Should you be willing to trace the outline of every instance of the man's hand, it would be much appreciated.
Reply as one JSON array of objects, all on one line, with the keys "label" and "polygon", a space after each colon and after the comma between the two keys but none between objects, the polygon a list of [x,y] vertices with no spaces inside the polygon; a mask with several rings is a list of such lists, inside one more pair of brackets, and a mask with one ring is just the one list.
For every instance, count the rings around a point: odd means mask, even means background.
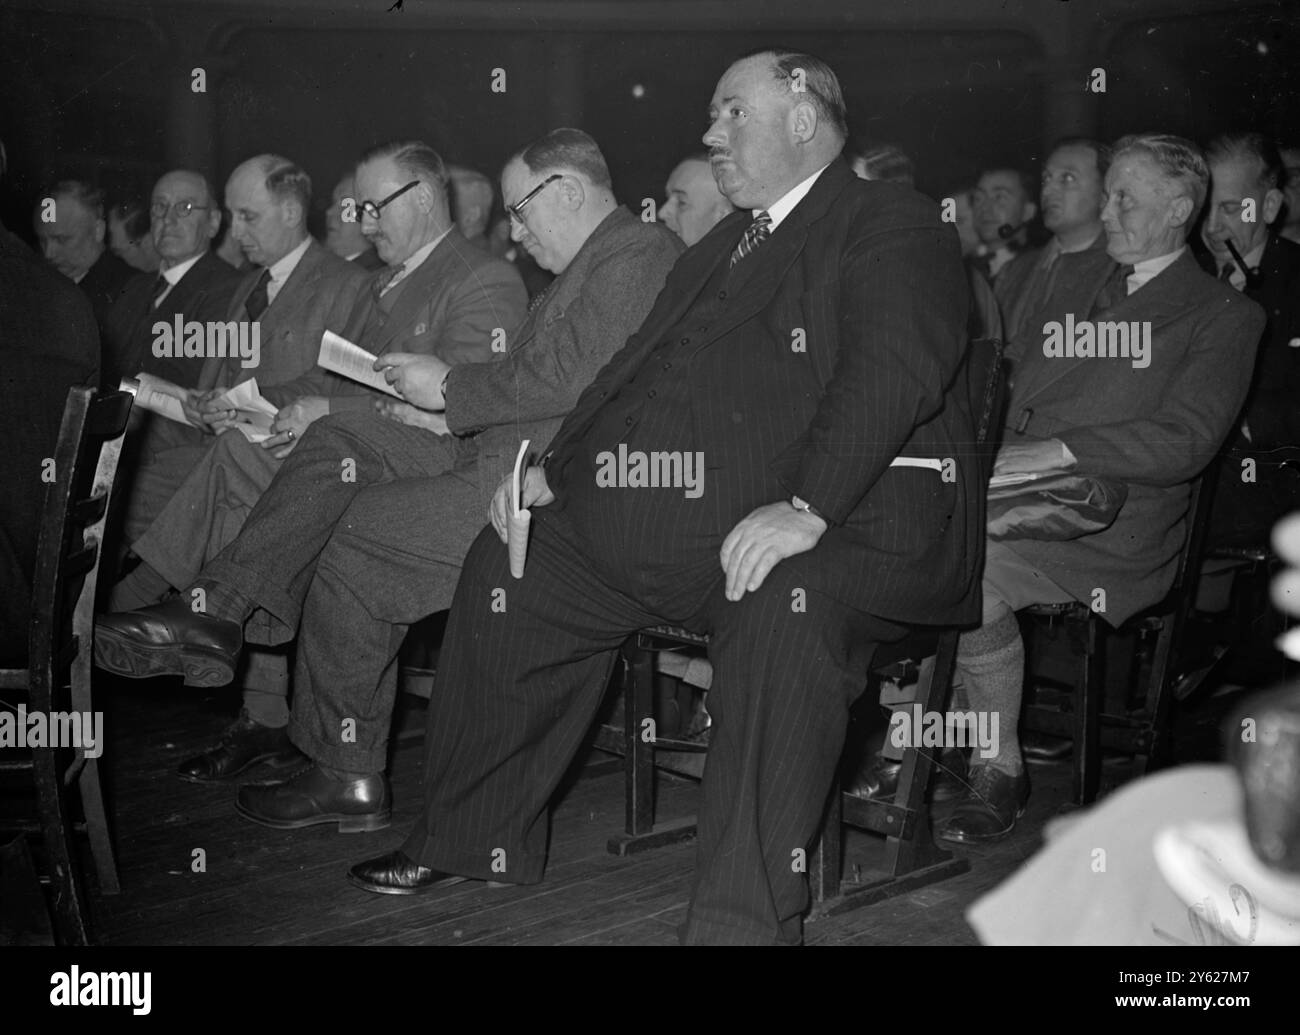
[{"label": "man's hand", "polygon": [[1063,469],[1068,466],[1063,443],[1057,439],[1048,439],[1041,441],[1018,444],[1009,444],[1002,447],[996,455],[993,476],[1022,473],[1038,473]]},{"label": "man's hand", "polygon": [[827,524],[823,519],[805,511],[797,510],[787,501],[757,508],[739,522],[724,540],[720,554],[722,567],[727,576],[726,599],[738,602],[745,593],[758,590],[768,574],[779,561],[812,549],[826,530]]},{"label": "man's hand", "polygon": [[202,422],[200,426],[203,431],[222,432],[233,427],[236,422],[236,411],[217,401],[228,389],[224,387],[217,387],[202,393],[194,392],[190,394]]},{"label": "man's hand", "polygon": [[436,357],[409,353],[390,353],[378,357],[374,364],[374,370],[385,370],[385,378],[398,392],[404,400],[424,410],[440,411],[445,409],[445,401],[441,388],[442,382],[451,366]]},{"label": "man's hand", "polygon": [[375,409],[381,416],[405,424],[426,429],[440,435],[450,434],[444,414],[423,410],[408,403],[389,398],[375,399]]},{"label": "man's hand", "polygon": [[[539,466],[531,466],[525,469],[521,491],[521,508],[526,509],[536,506],[545,506],[553,502],[555,498],[547,483],[544,469]],[[499,485],[490,507],[490,516],[492,524],[503,543],[507,542],[507,518],[512,508],[512,477],[507,476]]]},{"label": "man's hand", "polygon": [[323,397],[305,396],[290,403],[278,411],[271,425],[272,436],[260,443],[263,449],[272,450],[274,459],[283,459],[288,456],[310,424],[320,417],[329,413],[329,400]]}]

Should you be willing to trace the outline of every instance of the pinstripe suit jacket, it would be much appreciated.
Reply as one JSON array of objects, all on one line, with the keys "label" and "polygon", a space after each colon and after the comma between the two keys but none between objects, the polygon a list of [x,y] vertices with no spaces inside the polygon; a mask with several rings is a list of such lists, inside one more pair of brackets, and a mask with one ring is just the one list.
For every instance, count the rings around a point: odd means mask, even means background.
[{"label": "pinstripe suit jacket", "polygon": [[[973,421],[961,392],[948,392],[964,353],[969,291],[956,239],[931,200],[895,183],[859,181],[842,160],[835,160],[755,255],[733,295],[674,375],[686,379],[692,399],[692,426],[708,470],[708,497],[722,536],[754,507],[799,495],[820,510],[832,524],[813,551],[824,591],[857,609],[902,622],[937,623],[976,621],[984,536],[978,468],[972,455]],[[583,395],[557,436],[547,460],[548,482],[563,507],[565,468],[579,452],[591,449],[582,439],[603,401],[633,377],[655,345],[688,311],[742,236],[751,216],[743,212],[731,215],[679,259],[648,318]],[[951,481],[931,469],[889,466],[896,455],[953,460]],[[671,554],[676,533],[667,521],[655,547]],[[781,403],[754,408],[753,400],[774,398]]]}]

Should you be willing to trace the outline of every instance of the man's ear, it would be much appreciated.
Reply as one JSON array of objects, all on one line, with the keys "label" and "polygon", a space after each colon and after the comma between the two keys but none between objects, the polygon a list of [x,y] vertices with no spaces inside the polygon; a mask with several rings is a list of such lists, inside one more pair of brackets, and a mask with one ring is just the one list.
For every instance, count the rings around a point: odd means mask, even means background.
[{"label": "man's ear", "polygon": [[1265,225],[1271,225],[1277,218],[1286,197],[1279,188],[1271,188],[1264,196],[1262,208],[1262,219]]},{"label": "man's ear", "polygon": [[573,211],[579,209],[585,201],[585,188],[581,180],[574,176],[565,174],[557,186],[561,197],[566,207]]},{"label": "man's ear", "polygon": [[103,244],[105,240],[107,226],[104,219],[96,219],[94,235],[97,243]]},{"label": "man's ear", "polygon": [[1178,227],[1186,225],[1191,215],[1193,208],[1193,201],[1184,195],[1174,199],[1170,206],[1171,214],[1171,226]]},{"label": "man's ear", "polygon": [[301,204],[296,198],[288,198],[280,202],[283,222],[290,228],[296,228],[302,224],[305,214]]},{"label": "man's ear", "polygon": [[1022,208],[1022,224],[1028,223],[1034,219],[1038,212],[1038,208],[1037,204],[1031,201],[1026,201]]},{"label": "man's ear", "polygon": [[817,129],[818,118],[816,109],[810,101],[800,101],[794,105],[790,111],[789,122],[790,129],[795,139],[802,143],[812,139]]},{"label": "man's ear", "polygon": [[221,212],[219,208],[214,207],[208,211],[208,226],[209,230],[208,237],[209,241],[214,240],[217,236],[220,230],[221,220]]}]

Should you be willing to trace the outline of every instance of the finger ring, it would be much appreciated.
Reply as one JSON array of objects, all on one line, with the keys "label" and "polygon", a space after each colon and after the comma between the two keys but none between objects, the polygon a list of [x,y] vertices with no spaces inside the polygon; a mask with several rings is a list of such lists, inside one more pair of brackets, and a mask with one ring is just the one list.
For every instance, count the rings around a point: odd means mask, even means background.
[{"label": "finger ring", "polygon": [[287,436],[289,440],[293,440],[295,437],[295,433],[293,429],[289,429],[287,432]]}]

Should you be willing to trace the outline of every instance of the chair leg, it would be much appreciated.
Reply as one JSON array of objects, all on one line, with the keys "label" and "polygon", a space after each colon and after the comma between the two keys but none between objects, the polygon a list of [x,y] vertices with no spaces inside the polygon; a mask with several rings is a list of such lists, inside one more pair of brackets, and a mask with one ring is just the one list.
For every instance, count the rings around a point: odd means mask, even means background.
[{"label": "chair leg", "polygon": [[1076,804],[1088,804],[1095,800],[1099,788],[1101,765],[1100,738],[1100,722],[1102,699],[1104,695],[1105,664],[1104,641],[1099,619],[1090,613],[1083,630],[1083,650],[1074,717],[1074,757],[1073,796]]},{"label": "chair leg", "polygon": [[635,639],[625,649],[624,711],[625,775],[625,829],[629,836],[642,836],[652,832],[654,825],[654,782],[653,713],[654,654]]},{"label": "chair leg", "polygon": [[104,894],[118,894],[121,890],[102,792],[97,759],[87,757],[78,778],[88,835],[96,868],[100,890]]},{"label": "chair leg", "polygon": [[62,784],[60,765],[54,748],[38,748],[33,750],[33,770],[47,865],[53,897],[53,920],[56,939],[64,946],[84,946],[90,944],[86,894],[75,842],[68,800]]},{"label": "chair leg", "polygon": [[833,784],[823,824],[809,864],[810,888],[814,907],[834,898],[840,894],[842,878],[842,819],[843,809],[838,774]]},{"label": "chair leg", "polygon": [[1144,775],[1161,766],[1169,734],[1169,715],[1172,699],[1172,664],[1173,650],[1181,625],[1176,614],[1163,615],[1152,657],[1144,711],[1144,731],[1148,745],[1147,752],[1135,755],[1135,770],[1138,775]]}]

